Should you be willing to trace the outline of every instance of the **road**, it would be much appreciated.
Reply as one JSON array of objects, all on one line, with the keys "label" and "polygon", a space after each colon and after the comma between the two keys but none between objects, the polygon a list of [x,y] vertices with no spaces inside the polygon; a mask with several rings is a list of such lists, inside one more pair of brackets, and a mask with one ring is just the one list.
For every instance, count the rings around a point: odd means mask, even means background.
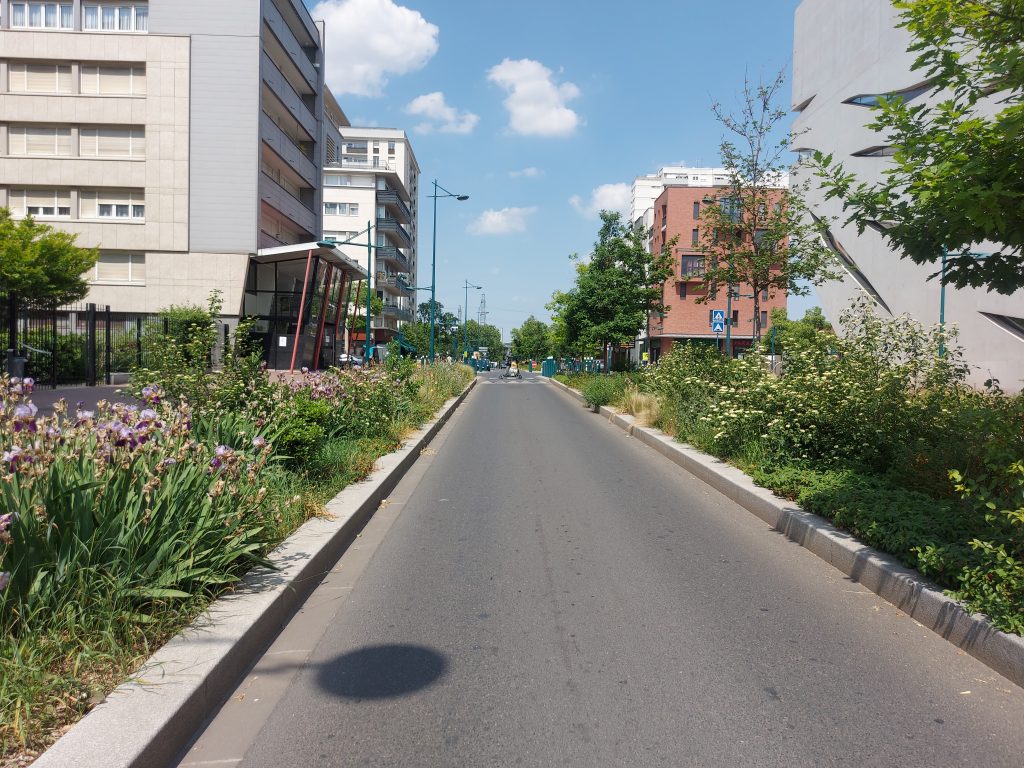
[{"label": "road", "polygon": [[181,766],[426,766],[1020,766],[1024,760],[1024,692],[770,528],[753,516],[535,376],[508,382],[488,373],[364,532],[184,758]]}]

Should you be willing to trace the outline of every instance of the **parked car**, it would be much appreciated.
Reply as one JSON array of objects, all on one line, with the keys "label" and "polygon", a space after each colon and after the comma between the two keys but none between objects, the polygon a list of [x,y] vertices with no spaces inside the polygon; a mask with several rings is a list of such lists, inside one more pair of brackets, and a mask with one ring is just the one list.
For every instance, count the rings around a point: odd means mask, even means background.
[{"label": "parked car", "polygon": [[338,366],[341,367],[362,367],[364,362],[362,357],[355,355],[350,355],[346,353],[341,353],[338,358]]}]

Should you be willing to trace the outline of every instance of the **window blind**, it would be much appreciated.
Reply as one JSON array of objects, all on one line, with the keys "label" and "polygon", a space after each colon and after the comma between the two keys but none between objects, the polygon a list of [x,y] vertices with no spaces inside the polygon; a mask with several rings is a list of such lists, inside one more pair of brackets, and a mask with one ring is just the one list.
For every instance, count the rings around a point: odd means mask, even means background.
[{"label": "window blind", "polygon": [[131,275],[130,270],[130,266],[131,258],[129,254],[101,254],[96,265],[96,279],[110,281],[128,281]]}]

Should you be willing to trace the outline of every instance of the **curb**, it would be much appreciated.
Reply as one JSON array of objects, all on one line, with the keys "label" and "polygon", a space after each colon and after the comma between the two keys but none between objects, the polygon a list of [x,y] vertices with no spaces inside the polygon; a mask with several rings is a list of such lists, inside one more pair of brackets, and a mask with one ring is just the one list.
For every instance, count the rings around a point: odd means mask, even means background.
[{"label": "curb", "polygon": [[170,764],[183,752],[207,719],[214,714],[254,661],[288,621],[419,456],[422,451],[478,382],[475,377],[460,394],[444,404],[439,416],[411,435],[399,450],[380,458],[368,479],[346,487],[325,506],[333,519],[310,519],[272,552],[270,558],[280,569],[256,568],[247,575],[233,592],[217,599],[201,616],[152,655],[131,680],[119,686],[32,764],[41,768],[148,768]]},{"label": "curb", "polygon": [[[792,540],[898,608],[912,618],[1018,685],[1024,687],[1024,638],[997,630],[982,614],[971,614],[917,572],[904,566],[893,556],[863,544],[823,518],[803,510],[797,505],[757,485],[744,472],[709,455],[680,443],[659,430],[638,425],[634,418],[602,406],[598,412],[611,422],[746,509]],[[562,391],[581,402],[586,402],[580,393],[551,377],[551,382]]]}]

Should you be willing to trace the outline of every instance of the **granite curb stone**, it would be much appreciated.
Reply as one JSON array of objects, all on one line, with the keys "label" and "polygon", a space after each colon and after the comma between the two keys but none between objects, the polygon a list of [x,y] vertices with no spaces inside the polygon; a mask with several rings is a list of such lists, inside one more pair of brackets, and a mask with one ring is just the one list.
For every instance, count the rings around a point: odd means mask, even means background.
[{"label": "granite curb stone", "polygon": [[[720,492],[843,573],[892,604],[912,618],[1018,685],[1024,687],[1024,638],[997,630],[984,615],[970,613],[917,572],[904,566],[895,557],[863,544],[821,517],[805,511],[795,504],[757,485],[744,472],[709,455],[678,442],[659,430],[639,425],[634,418],[602,406],[598,412],[612,423]],[[548,379],[559,389],[581,402],[585,402],[581,394],[555,379]]]},{"label": "granite curb stone", "polygon": [[213,715],[249,668],[329,570],[424,449],[477,383],[475,377],[459,395],[444,403],[437,418],[412,434],[398,451],[381,457],[369,478],[346,488],[325,506],[332,517],[310,519],[269,555],[279,570],[257,568],[250,572],[233,592],[216,600],[205,613],[151,656],[131,680],[119,686],[32,764],[41,768],[151,768],[171,763],[188,745],[199,728]]}]

